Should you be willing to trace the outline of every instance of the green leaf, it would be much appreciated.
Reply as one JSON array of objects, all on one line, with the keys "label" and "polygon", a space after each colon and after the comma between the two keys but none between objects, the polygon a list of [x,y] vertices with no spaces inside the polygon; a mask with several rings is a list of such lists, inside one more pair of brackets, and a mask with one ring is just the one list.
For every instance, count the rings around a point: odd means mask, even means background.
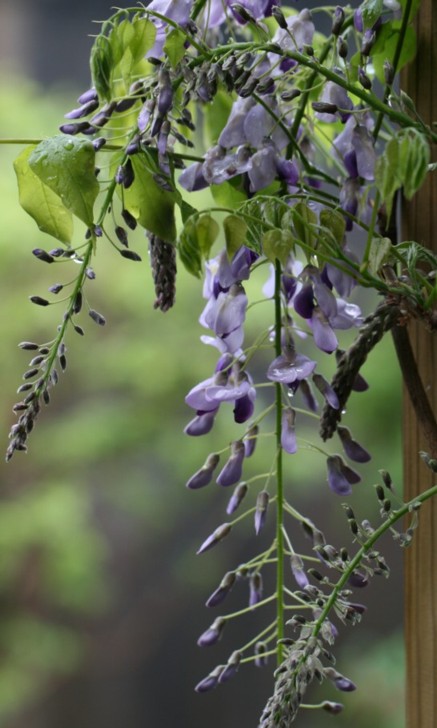
[{"label": "green leaf", "polygon": [[[379,29],[375,43],[372,49],[372,63],[374,67],[376,76],[381,83],[385,83],[384,68],[384,63],[386,60],[393,61],[400,35],[400,22],[394,22],[385,24]],[[408,63],[413,59],[416,53],[416,34],[412,26],[408,26],[405,35],[397,67],[398,72]]]},{"label": "green leaf", "polygon": [[294,242],[292,233],[286,230],[274,229],[263,234],[262,241],[263,253],[271,262],[275,263],[278,259],[284,267],[293,248]]},{"label": "green leaf", "polygon": [[24,210],[34,219],[41,230],[64,243],[70,243],[73,231],[72,215],[62,202],[58,195],[53,192],[32,170],[29,164],[29,157],[35,149],[35,144],[24,149],[14,162],[14,169],[17,177],[20,203]]},{"label": "green leaf", "polygon": [[383,10],[383,0],[364,0],[360,7],[362,14],[364,29],[366,30],[372,28],[375,23],[379,18]]},{"label": "green leaf", "polygon": [[180,258],[187,271],[196,277],[200,277],[201,271],[201,254],[198,242],[198,238],[196,232],[196,226],[194,218],[189,218],[185,224],[178,241],[178,249]]},{"label": "green leaf", "polygon": [[321,226],[319,238],[319,244],[326,243],[331,249],[336,243],[339,247],[343,242],[346,225],[344,217],[342,214],[335,210],[323,209],[320,213],[319,217]]},{"label": "green leaf", "polygon": [[[126,17],[117,23],[109,22],[105,24],[104,31],[96,38],[91,53],[91,73],[93,83],[100,97],[108,101],[113,96],[124,92],[119,87],[119,79],[122,78],[126,87],[130,85],[132,78],[144,64],[144,58],[147,52],[153,47],[156,36],[156,29],[153,23],[137,13],[132,19]],[[109,35],[104,35],[108,27],[110,27]]]},{"label": "green leaf", "polygon": [[247,200],[247,195],[241,188],[241,178],[236,177],[219,185],[211,185],[211,193],[215,202],[220,206],[236,210],[241,204]]},{"label": "green leaf", "polygon": [[400,130],[387,144],[383,154],[378,158],[375,170],[375,182],[387,209],[387,215],[390,216],[394,195],[397,190],[402,188],[406,198],[411,199],[421,186],[427,174],[430,157],[429,143],[425,136],[415,129],[410,128],[405,130]]},{"label": "green leaf", "polygon": [[408,130],[401,144],[400,151],[400,157],[405,166],[405,173],[403,183],[403,191],[406,198],[410,200],[423,184],[428,171],[428,166],[430,159],[430,149],[428,140],[424,135],[415,130]]},{"label": "green leaf", "polygon": [[301,201],[291,208],[294,226],[298,239],[311,248],[315,248],[316,237],[315,226],[317,222],[317,215],[308,205]]},{"label": "green leaf", "polygon": [[203,107],[205,126],[205,146],[208,147],[216,143],[229,117],[232,108],[233,100],[232,94],[219,89],[212,102]]},{"label": "green leaf", "polygon": [[182,222],[185,223],[191,215],[196,214],[198,211],[181,197],[178,199],[178,203],[181,212]]},{"label": "green leaf", "polygon": [[33,150],[29,157],[29,164],[32,170],[44,184],[60,197],[64,206],[90,228],[93,224],[93,206],[99,190],[99,185],[95,176],[95,151],[91,142],[87,140],[73,138],[62,135],[44,140]]},{"label": "green leaf", "polygon": [[111,74],[114,63],[113,54],[111,44],[105,35],[98,35],[91,50],[90,63],[92,84],[95,88],[99,97],[109,101],[111,96]]},{"label": "green leaf", "polygon": [[145,229],[153,233],[166,242],[173,243],[176,237],[176,229],[174,212],[175,196],[174,192],[163,190],[155,181],[151,172],[146,163],[145,154],[138,154],[131,157],[134,173],[134,182],[128,189],[124,190],[124,202],[126,207]]},{"label": "green leaf", "polygon": [[166,41],[164,45],[164,51],[174,69],[185,55],[185,47],[186,35],[180,30],[175,28],[168,33],[167,32]]},{"label": "green leaf", "polygon": [[209,213],[203,215],[199,216],[195,224],[195,231],[197,238],[197,243],[203,258],[208,258],[212,246],[216,239],[219,233],[219,226]]},{"label": "green leaf", "polygon": [[371,242],[368,261],[368,269],[371,274],[377,275],[382,265],[390,257],[393,246],[390,239],[385,237],[373,238]]},{"label": "green leaf", "polygon": [[229,215],[223,220],[223,225],[225,236],[227,256],[231,261],[235,254],[246,242],[247,229],[247,225],[243,219],[236,215]]}]

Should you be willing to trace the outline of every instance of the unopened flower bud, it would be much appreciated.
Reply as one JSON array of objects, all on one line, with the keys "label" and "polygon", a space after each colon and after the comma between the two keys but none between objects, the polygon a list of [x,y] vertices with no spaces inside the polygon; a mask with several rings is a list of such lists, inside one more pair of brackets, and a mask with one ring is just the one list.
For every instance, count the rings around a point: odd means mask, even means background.
[{"label": "unopened flower bud", "polygon": [[331,33],[334,35],[338,36],[341,32],[342,27],[344,22],[345,16],[344,10],[338,5],[335,9],[333,17]]},{"label": "unopened flower bud", "polygon": [[394,78],[395,74],[393,66],[387,58],[384,62],[383,66],[384,78],[387,85],[392,85]]},{"label": "unopened flower bud", "polygon": [[257,436],[260,428],[256,425],[252,425],[249,429],[247,433],[243,439],[245,450],[245,458],[250,457],[253,453],[255,449],[257,440]]},{"label": "unopened flower bud", "polygon": [[265,524],[267,512],[269,501],[269,495],[267,491],[263,490],[258,494],[256,501],[256,507],[254,519],[255,531],[257,536]]},{"label": "unopened flower bud", "polygon": [[323,671],[325,676],[333,682],[337,689],[343,691],[347,692],[354,691],[356,688],[355,684],[350,680],[339,673],[333,668],[329,667],[325,667]]},{"label": "unopened flower bud", "polygon": [[233,485],[241,479],[243,462],[245,455],[245,448],[244,443],[240,440],[232,442],[231,449],[231,456],[219,474],[216,481],[219,485],[226,486]]},{"label": "unopened flower bud", "polygon": [[278,24],[280,28],[284,29],[284,30],[288,31],[288,27],[286,19],[283,13],[279,7],[277,6],[273,6],[272,11],[271,10],[272,15]]},{"label": "unopened flower bud", "polygon": [[338,39],[337,46],[339,56],[344,59],[347,58],[348,52],[348,45],[346,41],[341,35]]},{"label": "unopened flower bud", "polygon": [[206,607],[214,607],[221,603],[225,598],[232,588],[235,582],[236,578],[236,573],[231,571],[227,572],[220,583],[219,587],[214,591],[208,599],[206,603]]},{"label": "unopened flower bud", "polygon": [[37,295],[36,295],[28,297],[30,298],[28,299],[33,303],[40,306],[46,306],[50,305],[50,302]]},{"label": "unopened flower bud", "polygon": [[263,582],[261,574],[262,573],[256,572],[251,575],[249,585],[250,590],[249,601],[249,606],[253,606],[257,604],[262,599],[263,591]]},{"label": "unopened flower bud", "polygon": [[371,80],[366,74],[362,68],[359,68],[358,73],[358,79],[363,88],[367,90],[371,90],[372,86],[372,82]]},{"label": "unopened flower bud", "polygon": [[363,36],[361,50],[362,55],[369,56],[376,39],[376,34],[374,30],[369,29],[365,31]]},{"label": "unopened flower bud", "polygon": [[190,489],[199,489],[209,484],[212,479],[213,473],[219,461],[219,455],[214,453],[209,455],[205,463],[200,470],[199,470],[190,478],[186,484],[186,487]]},{"label": "unopened flower bud", "polygon": [[208,550],[224,539],[230,532],[232,527],[230,523],[223,523],[204,541],[196,553],[198,555]]},{"label": "unopened flower bud", "polygon": [[37,248],[32,251],[33,255],[44,262],[48,263],[52,263],[54,262],[54,258],[48,253],[44,250],[39,248]]},{"label": "unopened flower bud", "polygon": [[220,674],[218,681],[221,684],[232,678],[238,670],[241,660],[242,655],[240,651],[234,651],[231,655],[226,666]]},{"label": "unopened flower bud", "polygon": [[94,322],[101,326],[105,325],[106,324],[106,320],[103,315],[92,309],[90,309],[88,313],[91,318],[92,318]]},{"label": "unopened flower bud", "polygon": [[197,642],[198,646],[211,646],[217,643],[220,638],[226,622],[222,617],[218,617],[213,623],[199,638]]},{"label": "unopened flower bud", "polygon": [[255,644],[255,656],[256,654],[255,663],[255,667],[262,667],[266,666],[268,662],[268,658],[266,655],[267,649],[267,645],[263,642],[260,641]]},{"label": "unopened flower bud", "polygon": [[225,666],[219,665],[205,678],[198,683],[195,688],[195,691],[201,693],[206,692],[216,687],[218,683],[218,679]]},{"label": "unopened flower bud", "polygon": [[313,102],[312,107],[315,112],[322,113],[326,113],[333,114],[337,113],[338,109],[337,105],[333,103],[323,102]]},{"label": "unopened flower bud", "polygon": [[304,568],[303,561],[301,557],[297,554],[293,553],[290,558],[290,564],[292,573],[297,583],[300,588],[305,588],[309,584],[308,579],[305,573]]},{"label": "unopened flower bud", "polygon": [[324,701],[321,705],[322,709],[323,709],[327,712],[333,715],[336,715],[340,713],[343,709],[343,705],[339,703],[330,701]]},{"label": "unopened flower bud", "polygon": [[227,514],[230,515],[234,513],[237,509],[248,492],[248,488],[247,483],[243,482],[238,484],[234,491],[234,492],[229,501],[226,510]]}]

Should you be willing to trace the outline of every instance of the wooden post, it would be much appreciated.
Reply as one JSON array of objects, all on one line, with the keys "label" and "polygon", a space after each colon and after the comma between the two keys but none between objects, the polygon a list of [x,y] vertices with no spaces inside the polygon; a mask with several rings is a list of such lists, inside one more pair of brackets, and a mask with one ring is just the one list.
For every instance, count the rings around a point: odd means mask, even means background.
[{"label": "wooden post", "polygon": [[[437,498],[424,505],[419,515],[419,527],[405,555],[405,633],[406,655],[406,728],[436,728],[437,724]],[[422,0],[415,22],[417,37],[417,58],[403,73],[402,87],[414,102],[419,114],[428,126],[437,118],[437,3],[433,0]],[[402,231],[402,240],[415,240],[437,253],[437,173],[432,173],[423,188],[412,202],[404,205]],[[404,394],[404,466],[405,500],[410,499],[433,484],[435,479],[418,456],[418,450],[430,451],[414,413],[409,396]],[[409,327],[410,340],[427,396],[433,411],[437,414],[437,336],[427,332],[423,325],[412,323]]]}]

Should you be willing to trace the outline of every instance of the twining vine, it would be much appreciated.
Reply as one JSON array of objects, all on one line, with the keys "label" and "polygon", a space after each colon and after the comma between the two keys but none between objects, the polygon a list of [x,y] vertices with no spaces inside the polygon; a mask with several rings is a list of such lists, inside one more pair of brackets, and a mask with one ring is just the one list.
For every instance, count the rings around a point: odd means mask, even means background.
[{"label": "twining vine", "polygon": [[[73,281],[50,285],[48,297],[34,294],[30,301],[44,308],[62,300],[65,310],[54,338],[48,342],[24,341],[19,346],[32,354],[21,384],[6,459],[26,449],[35,421],[66,366],[66,334],[85,335],[83,311],[100,327],[107,320],[91,304],[95,261],[106,243],[126,260],[141,264],[141,256],[130,247],[130,232],[140,226],[147,235],[157,308],[165,312],[176,303],[176,257],[193,276],[205,275],[203,293],[206,303],[198,321],[208,332],[201,340],[219,351],[214,373],[190,389],[185,401],[194,414],[184,430],[188,436],[208,436],[220,408],[230,402],[241,435],[219,452],[211,453],[186,484],[191,491],[207,486],[214,480],[223,489],[234,486],[225,511],[228,517],[199,546],[199,556],[223,541],[242,520],[253,517],[256,536],[269,526],[275,507],[274,531],[269,548],[226,574],[207,602],[208,609],[220,606],[238,581],[248,583],[249,606],[216,618],[199,639],[200,647],[215,645],[229,621],[268,604],[277,606],[275,618],[197,684],[196,691],[205,693],[227,681],[248,661],[262,667],[275,655],[274,688],[258,724],[264,728],[288,727],[302,707],[318,707],[335,714],[342,704],[327,700],[315,706],[303,702],[312,679],[330,680],[338,690],[351,691],[356,685],[334,667],[335,621],[357,624],[366,608],[353,600],[353,588],[364,586],[373,575],[388,575],[388,566],[375,545],[387,531],[403,546],[410,544],[421,504],[436,493],[437,485],[407,504],[398,499],[387,471],[382,472],[383,485],[375,485],[382,521],[379,526],[358,520],[349,505],[343,504],[352,538],[352,547],[328,545],[322,530],[294,508],[289,475],[300,450],[309,447],[325,459],[328,485],[335,496],[347,497],[363,476],[349,463],[366,464],[372,458],[343,422],[350,391],[363,392],[369,387],[360,372],[365,359],[387,331],[394,331],[402,372],[419,405],[418,413],[430,446],[423,460],[436,473],[436,423],[409,349],[406,326],[413,317],[434,334],[437,320],[436,256],[417,242],[397,240],[396,215],[400,197],[410,200],[434,170],[429,152],[437,133],[420,119],[411,100],[398,86],[398,71],[415,56],[415,38],[412,22],[420,4],[412,0],[365,0],[355,8],[323,6],[314,11],[281,6],[280,0],[154,0],[149,4],[116,10],[95,36],[91,56],[92,87],[81,95],[55,137],[43,140],[0,140],[25,146],[15,163],[21,205],[43,231],[56,240],[56,247],[32,250],[37,259],[51,265],[68,260],[78,264]],[[243,325],[252,311],[244,285],[255,269],[265,270],[264,300],[271,306],[271,324],[248,346]],[[271,439],[273,465],[245,481],[244,469],[261,435]],[[358,288],[374,289],[380,300],[374,311],[365,314],[349,299]],[[255,381],[250,369],[255,357],[268,346],[272,355],[263,380]],[[301,526],[310,541],[308,553],[296,552],[289,522]],[[308,444],[298,430],[303,419],[319,421],[320,433]],[[322,361],[333,354],[338,364],[331,383],[318,370]],[[276,590],[265,596],[262,571],[273,566],[276,573]],[[211,202],[199,210],[190,201],[190,192],[209,189]],[[355,341],[345,352],[340,348],[342,331],[357,328]],[[327,38],[315,28],[317,20],[328,14],[332,28]],[[327,449],[336,435],[344,454]],[[404,531],[394,527],[405,515],[411,520]],[[246,497],[253,501],[246,511],[236,515]],[[272,395],[268,403],[258,395],[262,387]],[[211,251],[220,237],[224,249]]]}]

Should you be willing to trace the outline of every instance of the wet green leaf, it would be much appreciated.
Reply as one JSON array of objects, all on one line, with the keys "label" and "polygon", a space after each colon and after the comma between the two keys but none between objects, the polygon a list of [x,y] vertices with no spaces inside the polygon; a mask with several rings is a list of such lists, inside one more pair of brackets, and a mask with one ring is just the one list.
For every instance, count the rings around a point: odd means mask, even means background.
[{"label": "wet green leaf", "polygon": [[73,230],[72,215],[62,202],[59,196],[52,191],[31,169],[29,163],[29,157],[35,148],[34,144],[24,149],[14,162],[14,169],[17,177],[19,192],[19,201],[24,210],[34,219],[41,230],[64,243],[70,243]]},{"label": "wet green leaf", "polygon": [[90,228],[93,223],[93,206],[99,190],[99,185],[95,176],[95,151],[90,141],[60,135],[45,140],[35,147],[29,156],[29,165],[34,174],[61,199],[63,204],[70,212],[81,220]]}]

